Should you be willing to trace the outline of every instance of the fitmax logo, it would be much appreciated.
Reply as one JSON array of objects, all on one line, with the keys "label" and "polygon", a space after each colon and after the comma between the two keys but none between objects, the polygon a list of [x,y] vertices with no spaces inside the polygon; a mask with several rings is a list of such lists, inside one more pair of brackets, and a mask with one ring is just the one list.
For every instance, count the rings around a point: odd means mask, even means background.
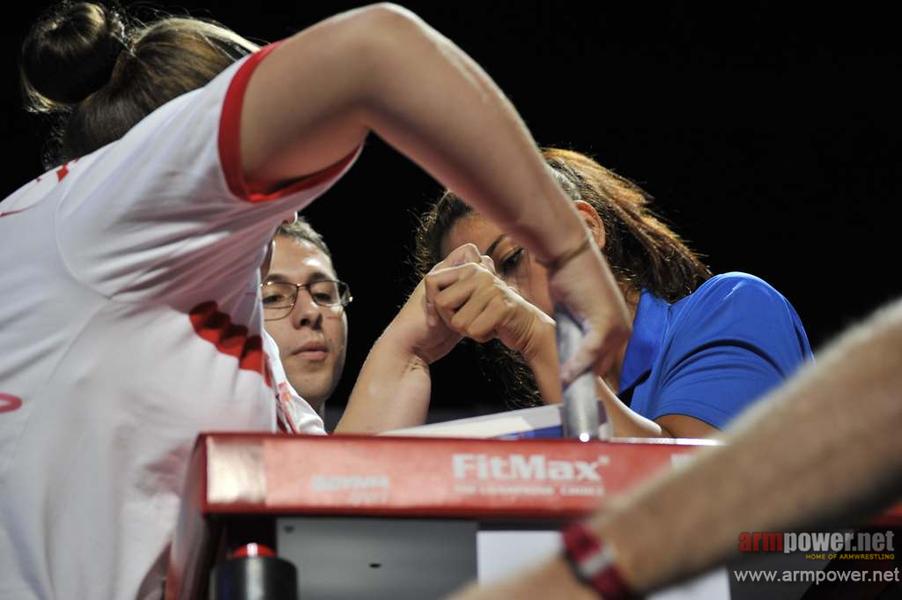
[{"label": "fitmax logo", "polygon": [[597,467],[608,463],[608,457],[604,456],[593,462],[574,460],[549,460],[543,455],[534,454],[530,455],[513,454],[506,457],[481,454],[453,454],[452,459],[453,474],[456,479],[468,479],[474,477],[481,480],[511,480],[515,479],[526,480],[577,481],[602,482]]}]

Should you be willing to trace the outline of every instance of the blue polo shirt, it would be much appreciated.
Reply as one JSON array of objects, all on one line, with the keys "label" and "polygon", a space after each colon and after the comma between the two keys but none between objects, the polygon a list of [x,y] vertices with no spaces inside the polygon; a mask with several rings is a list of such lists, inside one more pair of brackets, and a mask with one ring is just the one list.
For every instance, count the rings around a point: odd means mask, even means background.
[{"label": "blue polo shirt", "polygon": [[733,272],[712,277],[691,294],[671,304],[645,291],[641,294],[621,373],[619,397],[635,411],[652,420],[665,415],[677,414],[691,416],[721,429],[754,401],[792,375],[802,363],[812,358],[809,342],[798,315],[786,298],[764,281],[751,275]]}]

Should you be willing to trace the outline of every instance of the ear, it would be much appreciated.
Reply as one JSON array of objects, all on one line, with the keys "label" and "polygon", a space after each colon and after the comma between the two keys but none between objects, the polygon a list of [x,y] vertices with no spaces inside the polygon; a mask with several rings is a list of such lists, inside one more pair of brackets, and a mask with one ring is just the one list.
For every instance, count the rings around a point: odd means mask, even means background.
[{"label": "ear", "polygon": [[574,202],[574,206],[588,228],[599,249],[604,250],[606,238],[605,233],[604,224],[600,216],[594,207],[590,204],[582,200],[578,200]]}]

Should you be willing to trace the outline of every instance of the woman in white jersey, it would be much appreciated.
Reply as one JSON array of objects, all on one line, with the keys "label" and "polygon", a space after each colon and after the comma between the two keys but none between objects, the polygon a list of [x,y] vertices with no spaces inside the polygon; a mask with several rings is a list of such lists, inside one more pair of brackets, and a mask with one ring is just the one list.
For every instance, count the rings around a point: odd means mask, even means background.
[{"label": "woman in white jersey", "polygon": [[455,191],[550,266],[552,294],[585,321],[589,334],[582,351],[564,372],[565,380],[586,367],[603,373],[611,359],[606,351],[628,336],[626,312],[609,272],[571,205],[546,169],[532,139],[505,97],[470,58],[408,11],[391,5],[376,5],[335,16],[281,42],[260,50],[228,29],[192,19],[163,19],[139,28],[98,3],[65,3],[36,23],[22,47],[22,78],[31,109],[62,113],[54,167],[0,202],[0,274],[5,288],[0,303],[0,598],[134,598],[160,595],[162,563],[177,508],[187,457],[196,434],[203,430],[272,430],[277,426],[273,389],[280,375],[269,368],[262,340],[257,271],[267,242],[280,221],[321,194],[353,163],[368,132],[373,131]]}]

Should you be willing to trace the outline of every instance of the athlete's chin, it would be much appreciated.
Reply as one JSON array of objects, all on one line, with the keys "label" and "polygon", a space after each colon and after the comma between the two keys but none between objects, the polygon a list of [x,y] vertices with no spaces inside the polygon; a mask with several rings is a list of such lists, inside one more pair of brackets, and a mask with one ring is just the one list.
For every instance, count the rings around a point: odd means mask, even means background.
[{"label": "athlete's chin", "polygon": [[327,380],[320,380],[316,381],[307,381],[299,382],[295,387],[298,394],[309,404],[318,411],[330,391],[330,387]]},{"label": "athlete's chin", "polygon": [[330,373],[334,371],[335,359],[331,353],[321,352],[306,352],[290,356],[289,360],[283,361],[286,367],[286,371],[291,373],[300,378],[304,378],[305,374],[316,373]]}]

